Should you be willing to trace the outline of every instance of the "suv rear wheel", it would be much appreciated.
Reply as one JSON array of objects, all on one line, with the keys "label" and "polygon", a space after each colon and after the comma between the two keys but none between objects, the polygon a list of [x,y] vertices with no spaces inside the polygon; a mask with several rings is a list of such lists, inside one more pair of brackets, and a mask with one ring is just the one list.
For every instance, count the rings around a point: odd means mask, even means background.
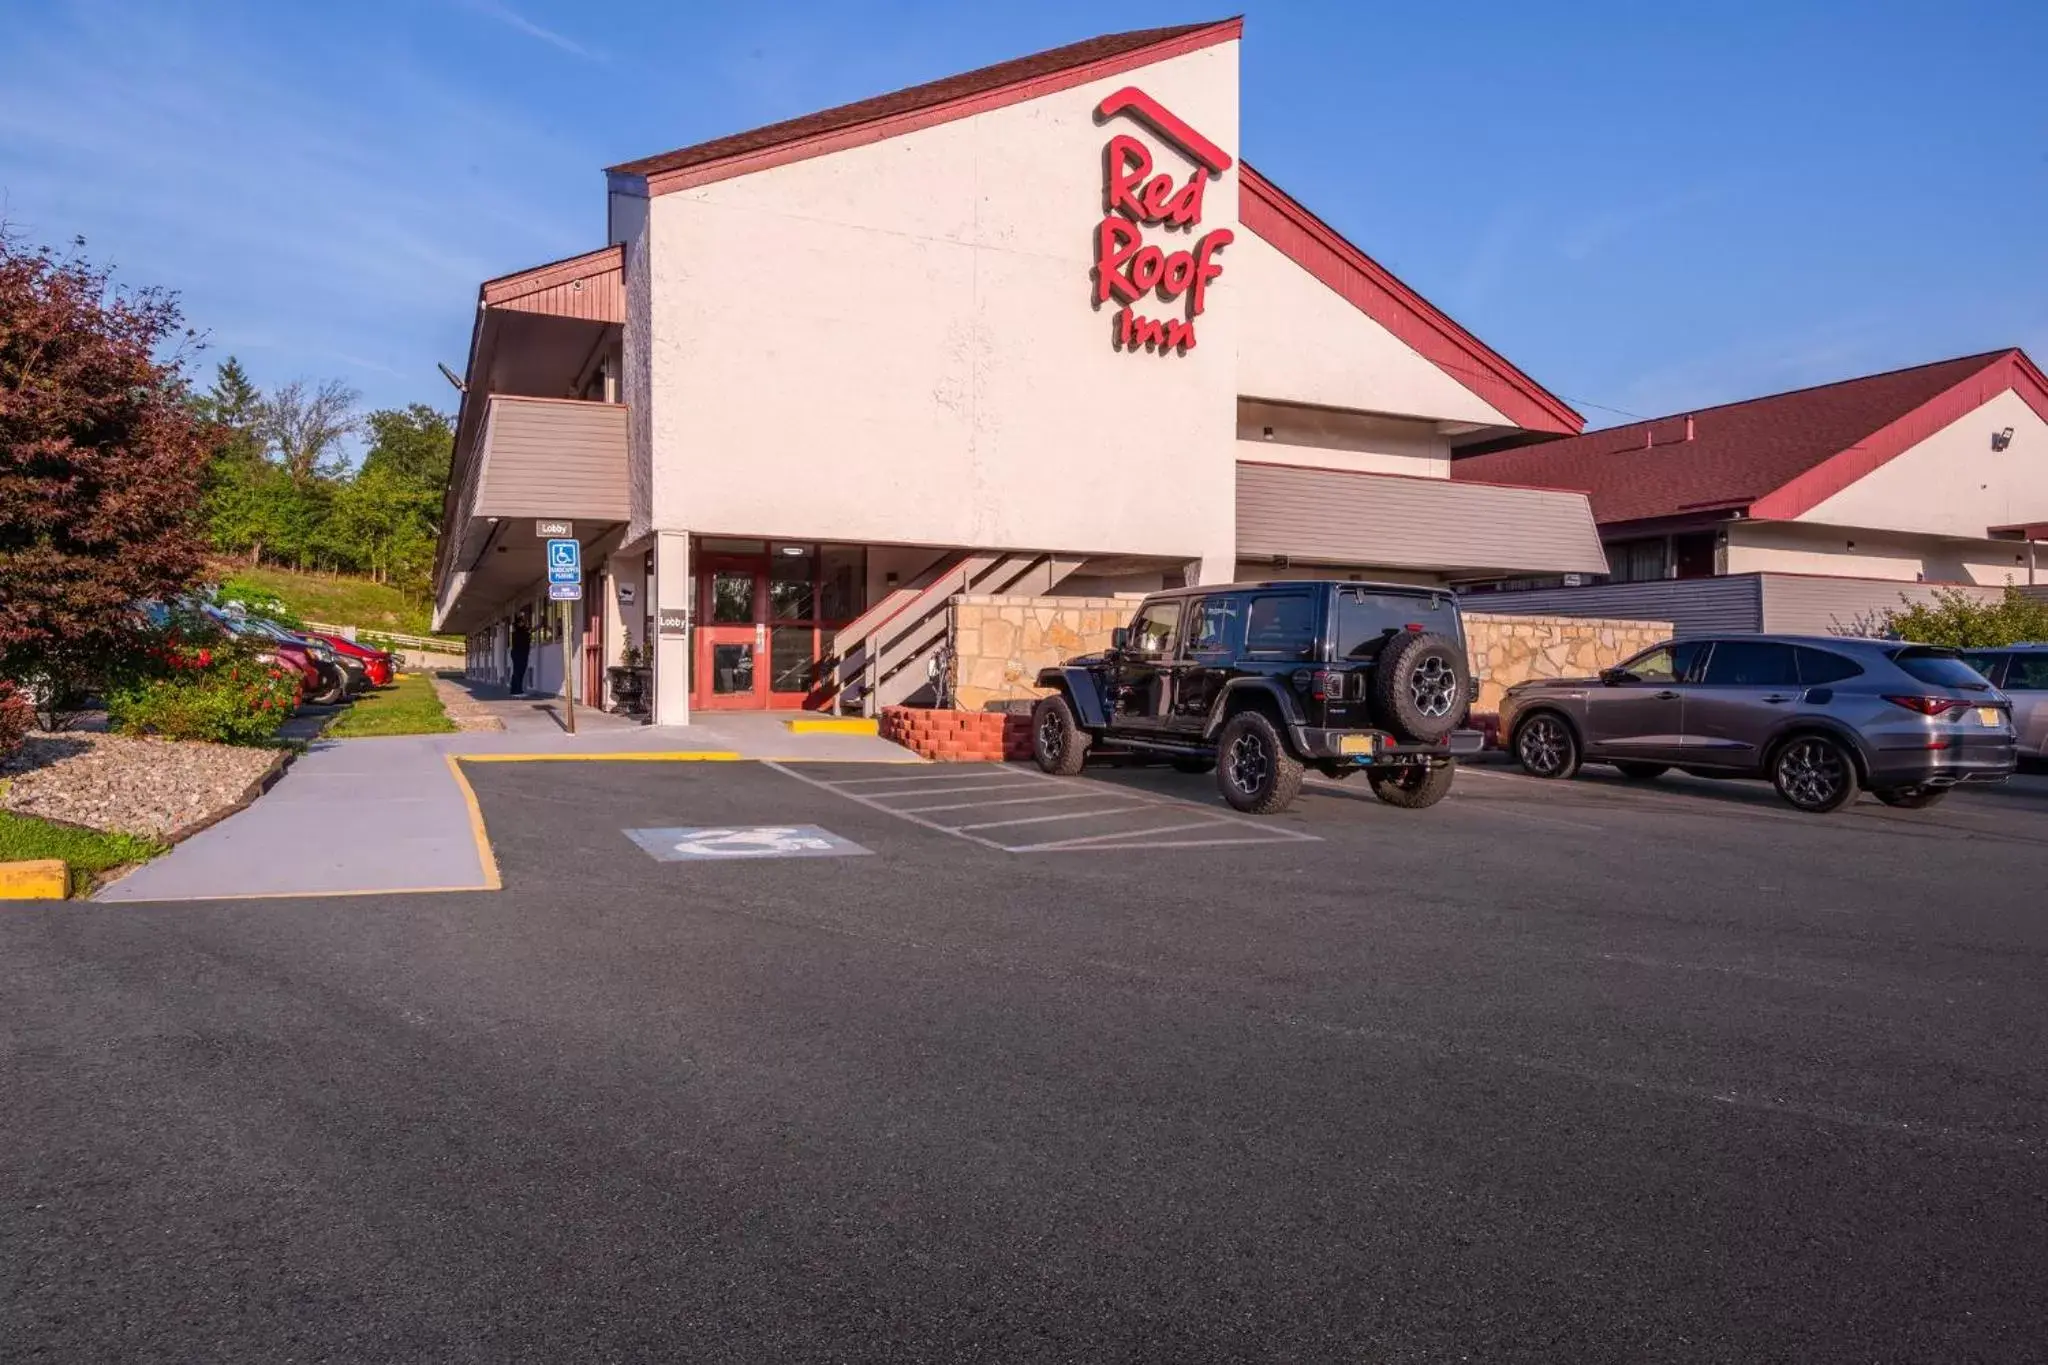
[{"label": "suv rear wheel", "polygon": [[1405,809],[1420,809],[1433,806],[1450,793],[1455,779],[1455,763],[1443,763],[1434,765],[1419,765],[1383,770],[1368,770],[1368,777],[1375,795],[1384,802]]},{"label": "suv rear wheel", "polygon": [[1071,706],[1064,695],[1056,693],[1041,699],[1034,707],[1032,715],[1033,757],[1041,770],[1049,774],[1071,776],[1082,771],[1090,738],[1077,724]]},{"label": "suv rear wheel", "polygon": [[1303,778],[1303,765],[1288,752],[1275,724],[1260,711],[1244,711],[1227,721],[1218,739],[1217,784],[1226,801],[1237,810],[1252,814],[1269,814],[1284,809],[1297,797]]}]

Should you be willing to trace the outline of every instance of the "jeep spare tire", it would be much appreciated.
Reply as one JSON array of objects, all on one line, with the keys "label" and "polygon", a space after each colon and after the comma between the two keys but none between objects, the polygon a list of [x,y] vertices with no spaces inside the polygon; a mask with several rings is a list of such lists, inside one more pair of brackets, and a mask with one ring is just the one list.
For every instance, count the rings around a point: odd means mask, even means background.
[{"label": "jeep spare tire", "polygon": [[1413,743],[1436,743],[1462,724],[1470,707],[1471,672],[1464,648],[1458,641],[1437,633],[1406,631],[1397,633],[1381,650],[1371,680],[1371,704],[1376,721],[1400,738]]}]

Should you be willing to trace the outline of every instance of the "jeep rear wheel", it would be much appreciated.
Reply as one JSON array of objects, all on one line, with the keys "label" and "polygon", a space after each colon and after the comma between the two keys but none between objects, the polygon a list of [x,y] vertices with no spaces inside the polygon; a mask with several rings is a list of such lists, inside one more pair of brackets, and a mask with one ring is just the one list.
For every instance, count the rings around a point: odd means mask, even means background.
[{"label": "jeep rear wheel", "polygon": [[1384,645],[1373,670],[1370,687],[1374,713],[1380,723],[1404,739],[1416,743],[1436,743],[1462,723],[1470,706],[1471,676],[1464,649],[1459,642],[1432,632],[1399,631]]},{"label": "jeep rear wheel", "polygon": [[1042,771],[1049,774],[1071,776],[1082,771],[1091,736],[1080,729],[1066,696],[1056,693],[1039,700],[1032,712],[1033,758]]},{"label": "jeep rear wheel", "polygon": [[1276,725],[1263,713],[1245,710],[1226,723],[1218,742],[1217,782],[1224,799],[1237,810],[1251,814],[1270,814],[1286,808],[1299,793],[1304,767],[1287,750]]},{"label": "jeep rear wheel", "polygon": [[1455,763],[1444,763],[1435,765],[1419,765],[1379,770],[1367,770],[1373,791],[1383,802],[1405,809],[1422,809],[1435,805],[1451,792],[1455,777]]}]

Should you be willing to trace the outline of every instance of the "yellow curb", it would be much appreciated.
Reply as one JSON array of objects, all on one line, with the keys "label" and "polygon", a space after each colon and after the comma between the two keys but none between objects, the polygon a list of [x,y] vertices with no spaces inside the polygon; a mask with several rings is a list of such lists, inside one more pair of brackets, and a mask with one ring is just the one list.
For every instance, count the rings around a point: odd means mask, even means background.
[{"label": "yellow curb", "polygon": [[491,753],[450,755],[466,762],[489,763],[529,762],[613,761],[658,762],[734,762],[745,761],[737,751],[647,751],[511,754]]},{"label": "yellow curb", "polygon": [[855,734],[872,736],[879,734],[879,723],[875,718],[807,716],[792,718],[784,722],[787,729],[794,734]]},{"label": "yellow curb", "polygon": [[494,891],[502,889],[502,880],[476,795],[466,776],[462,771],[457,756],[446,754],[445,759],[465,802],[469,824],[479,857],[485,884],[478,889]]},{"label": "yellow curb", "polygon": [[0,863],[0,900],[60,900],[69,898],[68,864],[58,858]]}]

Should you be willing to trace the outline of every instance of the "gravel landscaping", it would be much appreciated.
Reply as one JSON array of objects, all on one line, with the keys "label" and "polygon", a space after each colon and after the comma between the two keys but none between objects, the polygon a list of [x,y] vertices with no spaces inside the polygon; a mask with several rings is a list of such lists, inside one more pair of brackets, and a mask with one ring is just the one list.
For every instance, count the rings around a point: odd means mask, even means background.
[{"label": "gravel landscaping", "polygon": [[97,732],[32,733],[17,752],[0,761],[0,809],[90,828],[165,839],[207,821],[234,807],[280,756],[280,750],[124,737]]}]

